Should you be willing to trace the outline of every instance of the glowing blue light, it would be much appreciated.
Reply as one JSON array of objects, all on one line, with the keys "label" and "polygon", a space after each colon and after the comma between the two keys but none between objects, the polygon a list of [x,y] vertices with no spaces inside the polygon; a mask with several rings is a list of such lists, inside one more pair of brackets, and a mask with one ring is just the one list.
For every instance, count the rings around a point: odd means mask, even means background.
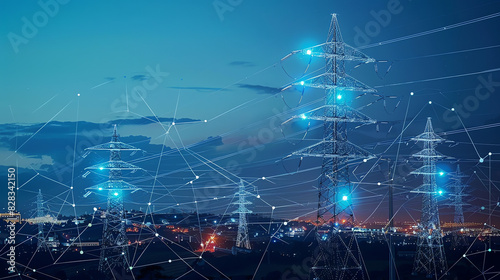
[{"label": "glowing blue light", "polygon": [[348,200],[348,196],[344,195],[342,198],[343,201],[347,201]]},{"label": "glowing blue light", "polygon": [[304,85],[304,81],[301,81],[300,84],[303,85]]},{"label": "glowing blue light", "polygon": [[231,222],[233,222],[233,223],[237,221],[233,218],[231,218]]},{"label": "glowing blue light", "polygon": [[442,171],[438,173],[440,174],[438,175],[443,176],[444,174],[444,172]]},{"label": "glowing blue light", "polygon": [[114,195],[117,196],[118,196],[118,192],[115,192]]},{"label": "glowing blue light", "polygon": [[214,220],[214,224],[218,223],[216,222],[218,221]]},{"label": "glowing blue light", "polygon": [[311,50],[307,50],[306,53],[307,55],[311,55]]},{"label": "glowing blue light", "polygon": [[99,187],[98,190],[102,190],[102,187]]},{"label": "glowing blue light", "polygon": [[99,167],[100,171],[101,170],[105,169],[103,167]]},{"label": "glowing blue light", "polygon": [[177,218],[176,214],[174,217],[175,218]]},{"label": "glowing blue light", "polygon": [[438,192],[439,195],[442,195],[443,193],[442,189],[441,191],[440,189]]},{"label": "glowing blue light", "polygon": [[305,114],[301,114],[300,116],[302,119],[306,119],[307,118]]},{"label": "glowing blue light", "polygon": [[337,95],[337,99],[340,100],[342,99],[342,95],[338,94],[340,95]]},{"label": "glowing blue light", "polygon": [[322,235],[321,239],[324,241],[326,241],[328,237],[325,233],[324,235]]},{"label": "glowing blue light", "polygon": [[338,226],[339,226],[339,223],[337,222],[333,225]]}]

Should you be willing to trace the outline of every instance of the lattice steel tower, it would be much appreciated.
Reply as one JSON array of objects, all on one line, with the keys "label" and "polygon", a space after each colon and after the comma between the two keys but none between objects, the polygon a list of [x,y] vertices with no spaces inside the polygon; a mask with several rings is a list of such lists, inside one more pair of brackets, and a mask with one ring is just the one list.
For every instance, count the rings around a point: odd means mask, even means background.
[{"label": "lattice steel tower", "polygon": [[324,131],[322,141],[293,153],[291,155],[322,158],[322,172],[319,179],[316,239],[318,243],[318,247],[314,254],[310,277],[314,279],[362,279],[366,278],[364,266],[356,238],[351,229],[345,230],[338,223],[340,214],[353,218],[351,199],[352,186],[349,177],[348,162],[354,160],[367,159],[372,157],[370,153],[348,141],[347,136],[347,123],[354,123],[368,124],[377,122],[347,105],[345,100],[357,91],[372,93],[376,91],[346,74],[345,69],[345,61],[353,61],[359,63],[367,63],[375,61],[371,58],[344,43],[342,38],[336,15],[333,13],[326,43],[299,51],[305,55],[324,58],[326,63],[325,72],[319,75],[293,84],[294,85],[321,89],[325,90],[325,101],[324,105],[293,118],[309,119],[323,122]]},{"label": "lattice steel tower", "polygon": [[37,245],[37,251],[44,251],[48,250],[48,248],[46,242],[45,234],[44,229],[44,224],[43,220],[45,213],[44,209],[44,205],[43,196],[40,189],[37,195],[37,216],[38,220],[37,222],[38,226]]},{"label": "lattice steel tower", "polygon": [[429,277],[437,278],[444,274],[447,270],[446,260],[444,251],[437,199],[438,192],[436,180],[436,160],[445,157],[435,150],[436,144],[445,140],[435,134],[432,126],[431,118],[429,116],[423,133],[411,139],[418,142],[423,142],[423,150],[413,155],[423,161],[423,166],[410,173],[412,174],[423,175],[423,184],[411,192],[422,194],[422,212],[421,220],[418,226],[419,230],[417,244],[417,250],[414,262],[413,270],[413,274],[424,273]]},{"label": "lattice steel tower", "polygon": [[245,190],[245,186],[243,180],[240,180],[238,192],[235,193],[236,196],[238,196],[238,200],[232,203],[238,205],[238,209],[231,213],[239,213],[239,220],[237,236],[236,243],[236,247],[244,248],[250,250],[251,248],[248,231],[248,226],[247,215],[253,212],[246,207],[253,203],[247,200],[246,201],[246,196],[251,194]]},{"label": "lattice steel tower", "polygon": [[133,154],[141,150],[137,148],[119,141],[119,137],[117,133],[116,125],[114,125],[113,135],[110,142],[85,149],[89,152],[92,151],[110,151],[109,161],[86,168],[88,170],[109,170],[108,181],[86,189],[90,192],[107,192],[107,207],[105,214],[101,247],[99,265],[99,271],[108,273],[112,271],[121,270],[129,271],[131,267],[128,249],[128,240],[125,231],[126,218],[123,203],[124,191],[138,191],[137,187],[122,180],[122,171],[129,171],[134,172],[142,169],[134,165],[125,162],[121,160],[121,152],[130,150]]},{"label": "lattice steel tower", "polygon": [[469,177],[460,172],[460,167],[458,164],[456,171],[452,177],[452,183],[451,185],[453,193],[451,195],[452,205],[455,211],[454,216],[454,225],[452,235],[452,245],[455,247],[463,246],[467,246],[468,244],[467,240],[464,234],[464,223],[463,204],[464,206],[463,197],[465,196],[465,192],[466,184],[463,183],[463,178]]}]

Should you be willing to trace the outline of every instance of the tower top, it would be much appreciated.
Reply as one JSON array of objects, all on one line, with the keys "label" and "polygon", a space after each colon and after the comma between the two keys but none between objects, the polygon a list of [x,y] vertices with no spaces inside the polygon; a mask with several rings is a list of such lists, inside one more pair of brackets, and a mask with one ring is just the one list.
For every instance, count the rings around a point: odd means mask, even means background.
[{"label": "tower top", "polygon": [[415,141],[432,142],[442,142],[446,140],[444,139],[435,133],[433,127],[431,119],[431,117],[427,117],[427,120],[424,132],[420,134],[413,138],[411,139]]},{"label": "tower top", "polygon": [[113,124],[113,130],[112,141],[114,142],[118,142],[118,141],[117,125],[115,124]]},{"label": "tower top", "polygon": [[326,42],[335,43],[343,43],[342,35],[341,34],[340,29],[337,18],[337,14],[333,13],[332,16],[329,30],[328,35]]}]

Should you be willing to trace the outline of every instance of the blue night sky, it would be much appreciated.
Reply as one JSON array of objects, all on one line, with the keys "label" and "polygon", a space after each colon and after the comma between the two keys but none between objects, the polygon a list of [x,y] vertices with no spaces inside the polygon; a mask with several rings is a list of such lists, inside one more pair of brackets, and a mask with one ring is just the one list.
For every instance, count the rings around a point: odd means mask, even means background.
[{"label": "blue night sky", "polygon": [[[398,143],[391,145],[402,131],[404,121],[409,127],[403,132],[395,178],[397,206],[406,209],[397,219],[406,220],[419,217],[419,198],[408,192],[421,183],[421,177],[407,174],[420,165],[409,155],[420,149],[409,139],[423,131],[426,118],[432,117],[436,131],[452,143],[441,144],[437,150],[454,158],[438,165],[445,172],[454,171],[458,160],[463,172],[470,177],[470,192],[474,197],[465,217],[482,221],[487,216],[479,208],[487,205],[488,152],[492,152],[493,204],[497,202],[500,192],[497,187],[500,127],[499,96],[500,5],[499,1],[284,1],[73,1],[41,1],[56,4],[43,7],[35,1],[0,1],[0,86],[2,97],[0,116],[0,156],[1,174],[5,174],[8,167],[18,166],[20,211],[29,216],[38,188],[42,190],[53,212],[73,214],[73,203],[77,213],[90,212],[93,206],[105,206],[105,194],[93,194],[84,199],[85,188],[106,180],[106,173],[93,172],[83,179],[84,168],[107,159],[106,153],[92,153],[84,159],[84,148],[106,142],[111,136],[113,124],[117,124],[121,140],[147,151],[132,156],[124,154],[124,159],[146,170],[126,175],[127,180],[144,189],[125,198],[127,208],[146,209],[149,201],[159,211],[181,210],[220,213],[234,210],[228,206],[241,177],[249,184],[248,190],[262,198],[254,198],[254,212],[282,218],[306,217],[314,211],[317,197],[316,180],[320,172],[317,159],[304,159],[300,167],[298,158],[280,159],[322,138],[322,124],[298,120],[279,126],[283,121],[323,104],[324,92],[317,90],[304,91],[294,87],[281,93],[281,89],[301,79],[309,61],[308,57],[296,55],[280,60],[293,51],[324,43],[333,12],[337,14],[344,41],[378,61],[367,65],[347,64],[348,74],[378,90],[379,96],[356,97],[359,93],[345,93],[345,100],[353,107],[379,121],[377,125],[349,128],[350,140],[375,154],[378,159],[362,163],[352,174],[355,190],[352,194],[354,208],[360,221],[385,220],[387,195],[388,159],[396,159]],[[305,76],[319,74],[324,66],[324,59],[313,58]],[[442,214],[453,213],[444,195]],[[438,182],[446,191],[447,175]],[[485,157],[485,163],[479,164],[479,157]],[[5,201],[6,193],[2,192],[0,198]]]}]

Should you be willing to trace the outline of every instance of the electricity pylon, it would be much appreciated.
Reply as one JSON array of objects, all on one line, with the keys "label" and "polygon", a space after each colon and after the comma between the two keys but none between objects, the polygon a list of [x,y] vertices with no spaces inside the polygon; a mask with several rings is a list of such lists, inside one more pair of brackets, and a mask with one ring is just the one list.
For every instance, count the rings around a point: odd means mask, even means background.
[{"label": "electricity pylon", "polygon": [[460,172],[460,167],[458,164],[455,174],[453,174],[451,187],[453,192],[450,196],[452,201],[451,205],[453,206],[455,211],[454,216],[454,223],[452,235],[452,243],[453,247],[466,246],[468,245],[467,239],[465,238],[464,229],[464,223],[463,204],[464,206],[463,197],[465,196],[465,192],[466,184],[464,184],[462,178],[469,177]]},{"label": "electricity pylon", "polygon": [[99,271],[108,273],[113,271],[120,270],[128,271],[132,268],[129,257],[128,246],[128,239],[125,231],[126,217],[123,204],[124,191],[132,191],[132,193],[140,189],[135,186],[130,184],[122,180],[122,170],[134,172],[142,169],[134,165],[125,162],[121,160],[121,152],[129,151],[133,154],[141,150],[137,148],[119,141],[116,125],[114,125],[113,135],[110,142],[85,149],[89,152],[92,151],[110,151],[109,161],[95,165],[86,168],[86,170],[109,170],[108,181],[86,189],[89,192],[107,192],[107,208],[105,214],[99,264]]},{"label": "electricity pylon", "polygon": [[345,215],[353,217],[351,199],[352,186],[349,177],[349,161],[362,159],[367,160],[373,155],[347,140],[347,123],[354,123],[368,124],[376,121],[347,105],[346,101],[351,97],[353,92],[375,93],[376,91],[346,74],[345,69],[345,61],[351,61],[362,63],[374,62],[375,60],[344,43],[340,31],[336,14],[332,14],[332,18],[326,43],[321,44],[308,49],[296,51],[305,55],[324,58],[326,63],[325,72],[319,75],[293,84],[292,86],[316,88],[325,90],[325,102],[323,106],[294,117],[323,122],[323,139],[318,143],[294,152],[289,156],[314,157],[322,158],[322,170],[318,184],[318,205],[316,227],[316,238],[318,245],[318,249],[313,257],[311,278],[320,280],[333,279],[364,279],[366,272],[357,241],[351,230],[344,230],[339,223],[339,215]]},{"label": "electricity pylon", "polygon": [[237,202],[233,202],[233,204],[238,205],[238,209],[231,213],[239,213],[239,220],[237,236],[236,243],[236,247],[244,248],[250,250],[251,248],[248,231],[248,226],[247,215],[253,212],[246,207],[253,203],[247,200],[246,201],[246,196],[250,194],[245,190],[245,186],[242,179],[240,180],[239,187],[238,191],[234,194],[239,197],[238,198]]},{"label": "electricity pylon", "polygon": [[44,205],[43,196],[40,189],[37,195],[37,212],[38,224],[37,247],[37,251],[46,251],[48,248],[45,236],[43,219],[45,214],[44,213]]},{"label": "electricity pylon", "polygon": [[447,270],[447,264],[443,245],[442,232],[440,225],[439,211],[438,207],[437,198],[439,191],[437,188],[436,175],[436,160],[445,157],[435,150],[436,145],[444,140],[434,132],[432,125],[431,119],[429,116],[423,133],[411,139],[418,142],[423,142],[423,150],[412,155],[423,161],[423,166],[410,173],[423,176],[423,184],[411,192],[422,194],[422,214],[420,222],[418,226],[419,230],[417,244],[417,250],[414,262],[413,270],[413,274],[424,273],[429,277],[437,278],[443,275]]}]

